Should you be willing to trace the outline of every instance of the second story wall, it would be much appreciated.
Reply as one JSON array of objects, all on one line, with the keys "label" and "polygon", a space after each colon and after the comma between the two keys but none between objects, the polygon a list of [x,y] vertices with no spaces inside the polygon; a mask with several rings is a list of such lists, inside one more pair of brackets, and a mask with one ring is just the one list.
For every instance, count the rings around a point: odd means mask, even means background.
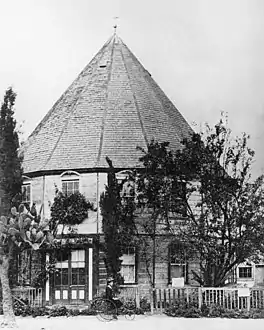
[{"label": "second story wall", "polygon": [[31,205],[35,202],[38,213],[41,209],[44,218],[50,218],[50,209],[55,197],[56,186],[61,191],[66,189],[71,190],[77,190],[84,195],[88,201],[94,204],[95,211],[89,211],[87,222],[95,224],[89,229],[95,231],[101,228],[101,219],[99,203],[101,193],[103,192],[107,183],[107,173],[85,173],[79,174],[75,172],[65,172],[61,175],[50,175],[31,178],[29,177],[24,177],[24,184],[23,186],[24,190],[23,199]]}]

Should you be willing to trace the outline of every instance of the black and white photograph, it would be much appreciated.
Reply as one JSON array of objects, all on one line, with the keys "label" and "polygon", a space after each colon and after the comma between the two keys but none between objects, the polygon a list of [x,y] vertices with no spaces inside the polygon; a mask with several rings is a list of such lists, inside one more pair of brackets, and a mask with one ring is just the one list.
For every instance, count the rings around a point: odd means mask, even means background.
[{"label": "black and white photograph", "polygon": [[27,330],[141,329],[148,330],[234,330],[263,329],[264,322],[264,1],[258,0],[0,0],[0,328]]}]

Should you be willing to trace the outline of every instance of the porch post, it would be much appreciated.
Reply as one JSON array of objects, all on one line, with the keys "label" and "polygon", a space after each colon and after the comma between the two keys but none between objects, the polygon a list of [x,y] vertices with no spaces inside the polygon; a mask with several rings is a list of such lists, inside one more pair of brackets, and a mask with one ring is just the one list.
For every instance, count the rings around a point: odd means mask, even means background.
[{"label": "porch post", "polygon": [[93,248],[89,248],[88,268],[88,299],[91,300],[92,300],[93,296]]}]

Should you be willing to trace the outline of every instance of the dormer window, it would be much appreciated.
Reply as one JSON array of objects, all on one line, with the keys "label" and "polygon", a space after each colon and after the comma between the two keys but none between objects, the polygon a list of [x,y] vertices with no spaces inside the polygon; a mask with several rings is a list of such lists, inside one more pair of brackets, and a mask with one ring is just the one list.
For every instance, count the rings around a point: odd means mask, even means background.
[{"label": "dormer window", "polygon": [[74,193],[79,192],[79,175],[77,172],[69,171],[68,172],[64,172],[61,176],[62,180],[62,193],[67,196],[68,196]]}]

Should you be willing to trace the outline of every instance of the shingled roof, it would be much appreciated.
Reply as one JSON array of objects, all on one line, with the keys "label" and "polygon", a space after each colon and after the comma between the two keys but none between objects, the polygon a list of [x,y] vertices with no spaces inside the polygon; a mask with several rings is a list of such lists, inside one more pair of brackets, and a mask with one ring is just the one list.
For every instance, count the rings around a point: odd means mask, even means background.
[{"label": "shingled roof", "polygon": [[97,171],[109,167],[104,158],[107,156],[113,161],[113,165],[117,168],[131,168],[139,166],[138,159],[141,153],[135,147],[140,146],[145,148],[152,138],[158,141],[169,141],[173,149],[179,148],[181,139],[190,135],[192,131],[187,122],[137,59],[118,36],[114,35],[102,48],[60,98],[32,133],[26,142],[23,149],[24,157],[24,173],[29,173],[43,171],[88,169]]}]

